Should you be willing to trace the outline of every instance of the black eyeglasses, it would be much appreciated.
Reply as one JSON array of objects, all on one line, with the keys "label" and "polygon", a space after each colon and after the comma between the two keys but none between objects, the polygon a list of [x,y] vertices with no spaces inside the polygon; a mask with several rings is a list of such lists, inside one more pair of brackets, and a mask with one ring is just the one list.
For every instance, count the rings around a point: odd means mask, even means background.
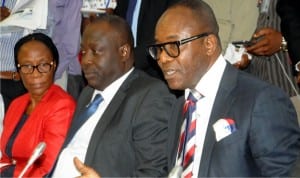
[{"label": "black eyeglasses", "polygon": [[177,41],[168,42],[159,44],[156,44],[148,46],[148,51],[151,56],[154,60],[158,60],[159,57],[163,49],[168,55],[169,56],[175,58],[179,56],[180,54],[180,49],[179,47],[184,44],[200,38],[210,35],[210,33],[203,33],[198,35],[197,35],[184,39]]},{"label": "black eyeglasses", "polygon": [[35,68],[36,68],[39,73],[46,73],[50,71],[52,66],[54,65],[53,61],[50,63],[43,63],[33,66],[35,65],[26,64],[28,65],[22,65],[18,64],[17,66],[19,69],[19,71],[25,74],[31,74],[33,73]]}]

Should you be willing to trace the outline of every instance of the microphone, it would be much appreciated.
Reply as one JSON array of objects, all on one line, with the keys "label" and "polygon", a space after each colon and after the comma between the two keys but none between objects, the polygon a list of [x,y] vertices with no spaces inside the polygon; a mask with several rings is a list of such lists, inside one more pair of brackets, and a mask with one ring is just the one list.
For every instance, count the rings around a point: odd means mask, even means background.
[{"label": "microphone", "polygon": [[28,169],[36,160],[36,159],[40,157],[44,151],[46,147],[46,143],[44,142],[40,142],[36,147],[33,152],[27,163],[23,169],[18,177],[19,178],[23,177],[25,173]]}]

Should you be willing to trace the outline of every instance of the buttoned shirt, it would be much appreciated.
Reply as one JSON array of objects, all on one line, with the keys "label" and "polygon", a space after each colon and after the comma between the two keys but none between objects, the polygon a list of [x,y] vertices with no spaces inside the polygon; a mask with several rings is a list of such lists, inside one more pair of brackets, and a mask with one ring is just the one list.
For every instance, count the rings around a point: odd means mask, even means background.
[{"label": "buttoned shirt", "polygon": [[[226,64],[225,60],[221,54],[216,61],[207,72],[200,80],[196,86],[195,90],[200,93],[203,97],[197,101],[196,106],[196,115],[197,119],[196,128],[196,147],[194,160],[193,175],[194,178],[198,177],[199,168],[200,166],[204,143],[205,138],[210,116],[212,111],[213,104],[214,104],[220,83],[222,77],[225,69]],[[190,89],[185,89],[185,99],[189,95]]]}]

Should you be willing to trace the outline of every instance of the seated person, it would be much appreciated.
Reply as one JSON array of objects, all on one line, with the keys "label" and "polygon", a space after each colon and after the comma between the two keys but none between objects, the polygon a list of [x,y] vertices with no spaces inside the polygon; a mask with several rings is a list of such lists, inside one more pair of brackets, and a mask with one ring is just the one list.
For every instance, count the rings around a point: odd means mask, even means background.
[{"label": "seated person", "polygon": [[3,132],[1,136],[1,150],[2,154],[0,175],[4,177],[15,177],[20,175],[27,163],[36,146],[41,142],[45,143],[46,147],[43,153],[24,174],[24,177],[43,177],[49,172],[53,165],[64,141],[75,109],[75,100],[62,89],[53,83],[54,76],[58,65],[59,57],[57,49],[51,39],[47,36],[41,33],[34,33],[21,38],[16,44],[14,50],[15,60],[15,64],[25,87],[29,92],[15,99],[11,104],[4,118],[3,128]]},{"label": "seated person", "polygon": [[[171,117],[172,110],[175,99],[164,82],[158,79],[151,77],[134,67],[133,37],[129,26],[123,18],[113,15],[102,14],[98,17],[87,26],[84,32],[81,45],[82,55],[82,60],[81,65],[89,86],[84,88],[79,98],[78,103],[68,135],[53,172],[53,177],[76,177],[82,174],[76,170],[73,161],[74,157],[77,157],[86,164],[92,167],[104,177],[161,177],[167,175],[167,146],[168,124]],[[96,104],[92,101],[100,95],[101,100]],[[91,111],[90,114],[85,114],[85,111]]]}]

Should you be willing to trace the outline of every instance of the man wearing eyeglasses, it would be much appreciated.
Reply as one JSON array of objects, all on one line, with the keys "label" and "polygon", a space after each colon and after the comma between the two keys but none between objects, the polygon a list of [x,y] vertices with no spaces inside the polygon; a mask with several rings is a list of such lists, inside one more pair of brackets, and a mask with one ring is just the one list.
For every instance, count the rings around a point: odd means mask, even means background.
[{"label": "man wearing eyeglasses", "polygon": [[[160,18],[156,26],[155,35],[156,43],[148,48],[149,53],[158,63],[170,88],[178,90],[185,90],[185,96],[179,99],[178,108],[179,112],[174,112],[174,118],[169,131],[169,163],[170,177],[258,177],[262,176],[271,177],[289,176],[294,167],[297,158],[300,152],[300,131],[293,105],[283,91],[236,69],[226,62],[221,53],[222,49],[220,43],[218,26],[213,11],[205,2],[198,0],[186,0],[178,3],[168,9]],[[196,109],[187,117],[182,117],[187,107],[183,108],[183,104],[190,92],[196,99],[199,94],[198,100],[193,104]],[[189,138],[190,129],[194,131],[193,135]],[[195,121],[189,122],[190,115]],[[187,103],[191,102],[190,98]]]},{"label": "man wearing eyeglasses", "polygon": [[[295,111],[292,104],[283,91],[234,68],[231,64],[227,63],[221,54],[221,47],[218,32],[218,25],[212,10],[206,3],[200,0],[184,0],[169,8],[160,18],[157,24],[155,32],[156,44],[149,46],[148,50],[150,54],[158,63],[171,89],[185,90],[185,96],[180,97],[173,113],[173,119],[170,123],[168,131],[168,167],[170,172],[169,177],[262,177],[286,177],[290,176],[300,151],[300,132]],[[75,160],[77,167],[85,177],[97,177],[92,169]],[[195,109],[190,111],[195,122],[188,122],[188,117],[184,118],[183,114],[191,105]],[[183,108],[185,99],[189,99],[192,94],[197,101],[188,100]],[[191,129],[195,135],[187,136]]]}]

